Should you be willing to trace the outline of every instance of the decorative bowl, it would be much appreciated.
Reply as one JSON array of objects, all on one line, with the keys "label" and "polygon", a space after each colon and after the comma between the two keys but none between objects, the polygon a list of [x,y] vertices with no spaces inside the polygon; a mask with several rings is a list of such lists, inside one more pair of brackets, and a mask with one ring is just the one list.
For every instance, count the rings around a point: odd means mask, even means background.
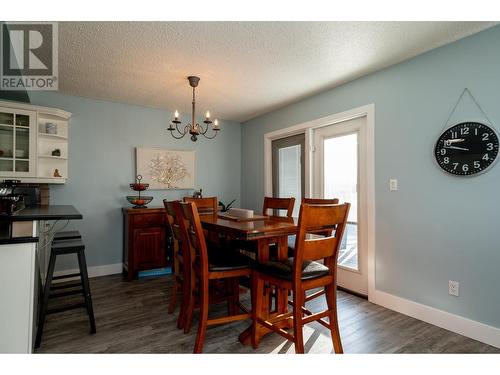
[{"label": "decorative bowl", "polygon": [[129,184],[130,188],[135,191],[144,191],[148,189],[149,187],[149,183],[133,183]]},{"label": "decorative bowl", "polygon": [[130,203],[134,205],[133,209],[134,208],[147,208],[146,205],[150,203],[153,199],[153,197],[151,196],[126,196],[126,198],[129,202]]}]

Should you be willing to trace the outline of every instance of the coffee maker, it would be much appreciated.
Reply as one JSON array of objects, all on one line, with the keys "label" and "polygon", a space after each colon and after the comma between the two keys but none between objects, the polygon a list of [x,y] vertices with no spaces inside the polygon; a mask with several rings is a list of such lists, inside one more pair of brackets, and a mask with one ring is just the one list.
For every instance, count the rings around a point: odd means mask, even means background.
[{"label": "coffee maker", "polygon": [[0,185],[0,215],[10,215],[24,208],[28,205],[36,204],[37,194],[38,187],[30,186],[18,186],[22,182],[19,180],[4,180]]}]

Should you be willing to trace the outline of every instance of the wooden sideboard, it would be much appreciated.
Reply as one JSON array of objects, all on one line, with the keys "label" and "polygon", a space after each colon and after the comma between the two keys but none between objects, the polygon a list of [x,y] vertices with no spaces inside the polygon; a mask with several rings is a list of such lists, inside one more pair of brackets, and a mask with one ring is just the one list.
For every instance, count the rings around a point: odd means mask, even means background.
[{"label": "wooden sideboard", "polygon": [[169,231],[167,225],[164,208],[147,208],[141,209],[123,208],[124,232],[123,267],[129,281],[135,277],[138,271],[160,268],[165,267],[170,264],[171,255],[168,243]]}]

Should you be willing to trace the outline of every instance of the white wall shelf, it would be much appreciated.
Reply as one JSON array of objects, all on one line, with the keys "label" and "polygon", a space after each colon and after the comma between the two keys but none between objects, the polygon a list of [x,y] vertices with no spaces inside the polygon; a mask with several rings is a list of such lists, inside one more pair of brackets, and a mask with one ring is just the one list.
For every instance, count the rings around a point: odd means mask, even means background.
[{"label": "white wall shelf", "polygon": [[67,158],[65,157],[56,156],[48,155],[39,155],[39,158],[45,158],[52,159],[67,160]]},{"label": "white wall shelf", "polygon": [[[5,101],[0,101],[1,115],[0,130],[7,134],[3,136],[5,145],[0,145],[4,153],[0,158],[0,180],[4,178],[15,178],[27,183],[37,183],[64,184],[68,176],[68,130],[71,113],[59,109],[30,105],[30,104]],[[18,150],[24,150],[23,158],[19,158],[12,154]],[[47,133],[47,123],[53,124],[52,129],[56,134]],[[27,140],[29,136],[30,141],[18,144],[17,139]],[[56,170],[63,177],[53,177]],[[57,149],[61,156],[51,155]]]},{"label": "white wall shelf", "polygon": [[66,140],[69,139],[65,136],[63,136],[55,134],[51,134],[43,132],[39,132],[39,137],[43,137],[57,139]]}]

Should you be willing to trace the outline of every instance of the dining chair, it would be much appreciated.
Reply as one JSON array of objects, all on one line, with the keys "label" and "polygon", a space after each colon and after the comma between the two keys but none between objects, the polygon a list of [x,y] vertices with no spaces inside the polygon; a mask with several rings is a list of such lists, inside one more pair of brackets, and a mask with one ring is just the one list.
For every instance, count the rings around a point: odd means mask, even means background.
[{"label": "dining chair", "polygon": [[189,332],[192,323],[186,319],[186,312],[190,297],[190,280],[191,276],[190,263],[190,250],[188,244],[182,238],[179,222],[182,218],[182,214],[180,208],[179,201],[169,201],[165,199],[163,201],[166,213],[167,222],[173,241],[174,277],[169,306],[168,313],[173,313],[175,309],[178,294],[181,293],[182,297],[180,307],[179,315],[177,321],[177,328],[182,329],[183,327],[185,333]]},{"label": "dining chair", "polygon": [[[218,210],[218,198],[214,196],[214,197],[197,198],[189,197],[183,197],[184,202],[192,202],[196,205],[199,215],[212,215],[217,218]],[[214,246],[220,246],[221,239],[215,234],[209,232],[205,230],[204,233],[206,238],[211,244],[209,247],[210,249],[213,243]]]},{"label": "dining chair", "polygon": [[[302,198],[302,203],[317,205],[326,204],[339,204],[339,199],[337,198],[330,199],[310,198]],[[291,257],[294,250],[294,243],[290,243],[288,247],[289,247],[289,254]],[[329,236],[332,230],[328,230],[323,232],[317,233],[314,234],[319,235]]]},{"label": "dining chair", "polygon": [[[256,263],[252,277],[252,290],[253,294],[252,309],[253,313],[252,336],[252,346],[257,349],[259,343],[257,333],[258,326],[263,326],[281,335],[294,343],[296,353],[304,353],[303,332],[303,325],[311,322],[317,321],[330,330],[334,349],[336,353],[343,353],[338,323],[336,299],[337,271],[337,261],[341,241],[346,225],[350,204],[346,203],[341,205],[315,205],[303,203],[300,210],[294,257],[283,261],[271,261],[263,263]],[[293,296],[292,311],[281,315],[269,321],[264,320],[260,315],[264,296],[263,291],[266,282],[291,291]],[[306,291],[320,287],[324,288],[327,305],[327,309],[320,312],[312,312],[305,307],[304,295]],[[305,235],[334,228],[329,237],[314,238],[310,239]],[[293,322],[293,335],[280,327],[291,318]],[[317,262],[323,259],[323,263]],[[325,317],[329,318],[327,323]]]},{"label": "dining chair", "polygon": [[272,210],[272,215],[275,215],[278,210],[286,210],[286,217],[291,217],[293,212],[295,200],[295,197],[285,198],[264,197],[263,210],[263,215],[267,215],[269,210]]},{"label": "dining chair", "polygon": [[[238,278],[250,276],[252,272],[247,259],[235,252],[224,250],[208,252],[205,237],[197,207],[194,202],[179,203],[184,220],[179,221],[183,236],[193,249],[191,261],[195,279],[193,286],[197,284],[198,288],[192,288],[192,294],[188,314],[192,314],[195,299],[197,300],[200,308],[200,315],[198,329],[193,353],[201,353],[205,339],[207,326],[232,322],[251,318],[251,312],[239,302],[240,291]],[[228,316],[208,319],[209,302],[216,302],[228,301]],[[226,289],[227,294],[220,299],[211,298],[209,287],[210,281],[222,280],[227,282],[230,287]]]},{"label": "dining chair", "polygon": [[337,198],[330,199],[310,198],[302,198],[302,203],[313,204],[313,205],[330,204],[339,204],[339,199]]},{"label": "dining chair", "polygon": [[[302,198],[302,203],[318,205],[325,204],[339,204],[339,199],[337,198],[328,199],[314,198]],[[304,303],[321,296],[325,293],[324,289],[310,294],[304,293]],[[325,231],[315,232],[314,235],[319,236],[327,237],[331,235],[332,229],[330,229]],[[288,248],[288,256],[292,258],[295,250],[295,243],[289,243]],[[289,301],[289,304],[293,304],[293,301]],[[291,236],[288,238],[292,238],[296,236]]]},{"label": "dining chair", "polygon": [[[268,215],[268,211],[272,209],[271,216],[278,216],[280,215],[275,215],[278,210],[286,210],[286,217],[291,217],[293,212],[295,197],[285,198],[264,197],[263,209],[262,211],[263,215]],[[242,253],[251,258],[255,260],[255,254],[257,251],[257,247],[256,243],[247,241],[235,240],[230,241],[230,247],[237,249]],[[277,251],[276,244],[270,244],[270,250],[274,255]]]},{"label": "dining chair", "polygon": [[218,209],[218,201],[217,197],[194,198],[192,197],[183,197],[184,202],[194,202],[198,210],[199,215],[206,215],[210,214],[217,215]]}]

